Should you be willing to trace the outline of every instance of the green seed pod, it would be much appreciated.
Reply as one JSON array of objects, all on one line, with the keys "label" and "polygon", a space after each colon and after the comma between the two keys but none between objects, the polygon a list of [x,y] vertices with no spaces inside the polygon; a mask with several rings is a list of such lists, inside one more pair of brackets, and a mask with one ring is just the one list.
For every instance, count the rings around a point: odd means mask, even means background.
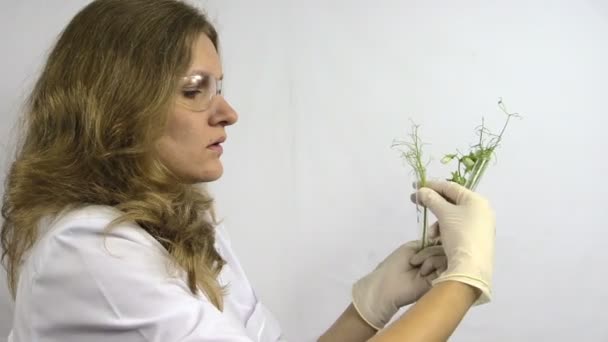
[{"label": "green seed pod", "polygon": [[453,160],[456,156],[455,154],[447,154],[441,159],[441,163],[444,164],[446,164]]},{"label": "green seed pod", "polygon": [[462,163],[468,168],[466,169],[470,169],[475,165],[475,161],[471,158],[467,156],[468,157],[463,158]]},{"label": "green seed pod", "polygon": [[478,154],[476,152],[472,152],[468,155],[468,159],[469,157],[474,163],[477,162],[478,158]]}]

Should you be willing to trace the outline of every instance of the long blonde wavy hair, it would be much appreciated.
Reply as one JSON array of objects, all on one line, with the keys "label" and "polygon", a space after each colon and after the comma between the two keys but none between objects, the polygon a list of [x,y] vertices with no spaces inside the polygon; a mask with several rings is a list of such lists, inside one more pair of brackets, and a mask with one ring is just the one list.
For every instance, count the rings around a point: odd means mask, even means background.
[{"label": "long blonde wavy hair", "polygon": [[195,39],[201,34],[207,35],[218,50],[218,34],[204,14],[190,5],[175,0],[97,0],[89,4],[78,13],[59,36],[26,103],[22,124],[22,137],[6,180],[2,209],[3,223],[0,237],[3,250],[2,260],[7,270],[9,287],[14,298],[22,259],[38,238],[38,223],[42,217],[57,214],[64,210],[91,204],[111,206],[120,210],[122,215],[114,224],[126,221],[136,222],[159,241],[171,255],[175,264],[187,272],[189,289],[195,294],[201,289],[215,306],[222,310],[223,289],[217,278],[225,262],[215,249],[213,201],[205,191],[195,185],[182,182],[161,163],[155,149],[155,144],[162,134],[177,93],[179,76],[187,72],[191,59],[191,50]]}]

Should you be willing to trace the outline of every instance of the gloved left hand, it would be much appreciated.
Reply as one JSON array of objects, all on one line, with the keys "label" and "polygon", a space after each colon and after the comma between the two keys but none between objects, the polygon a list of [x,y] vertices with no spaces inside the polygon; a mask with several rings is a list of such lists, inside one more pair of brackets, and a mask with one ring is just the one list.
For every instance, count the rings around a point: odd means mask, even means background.
[{"label": "gloved left hand", "polygon": [[447,261],[442,245],[428,247],[420,251],[420,241],[411,241],[399,247],[378,265],[376,269],[356,282],[352,288],[353,304],[361,317],[371,326],[378,330],[382,329],[402,307],[410,304],[416,301],[431,288],[431,282],[439,276],[447,267]]}]

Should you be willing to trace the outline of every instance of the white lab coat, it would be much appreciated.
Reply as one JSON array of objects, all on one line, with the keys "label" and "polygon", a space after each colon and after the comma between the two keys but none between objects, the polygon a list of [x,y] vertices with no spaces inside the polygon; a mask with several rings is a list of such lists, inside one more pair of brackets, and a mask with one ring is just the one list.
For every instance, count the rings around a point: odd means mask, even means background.
[{"label": "white lab coat", "polygon": [[119,214],[114,208],[102,206],[90,206],[65,213],[54,220],[41,221],[40,239],[33,247],[22,265],[15,305],[14,323],[8,342],[93,342],[110,341],[133,342],[248,341],[282,341],[281,332],[277,321],[258,300],[226,236],[222,226],[218,227],[216,247],[227,263],[220,276],[220,283],[229,284],[223,312],[216,309],[203,295],[195,296],[189,290],[183,270],[172,272],[167,252],[153,237],[135,224],[122,224],[104,236],[104,228]]}]

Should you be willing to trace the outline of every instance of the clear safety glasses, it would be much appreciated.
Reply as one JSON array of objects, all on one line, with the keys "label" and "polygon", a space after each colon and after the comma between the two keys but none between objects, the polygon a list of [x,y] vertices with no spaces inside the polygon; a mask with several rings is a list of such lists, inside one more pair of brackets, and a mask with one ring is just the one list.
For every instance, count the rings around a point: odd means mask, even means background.
[{"label": "clear safety glasses", "polygon": [[204,111],[210,107],[213,99],[217,95],[222,95],[222,80],[215,77],[209,74],[201,72],[196,73],[182,78],[180,84],[180,94],[178,97],[178,102],[193,111]]}]

